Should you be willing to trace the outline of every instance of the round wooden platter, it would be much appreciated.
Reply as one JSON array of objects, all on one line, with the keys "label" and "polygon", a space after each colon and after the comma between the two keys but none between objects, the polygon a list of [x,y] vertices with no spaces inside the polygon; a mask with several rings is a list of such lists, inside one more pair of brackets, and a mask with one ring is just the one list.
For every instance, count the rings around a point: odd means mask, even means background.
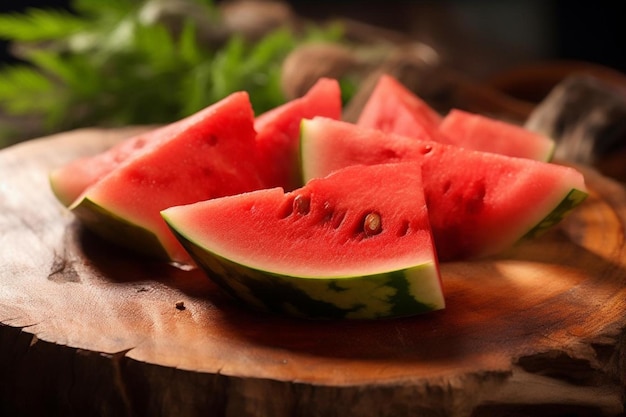
[{"label": "round wooden platter", "polygon": [[27,142],[0,152],[0,415],[197,416],[382,416],[621,415],[626,395],[626,192],[622,185],[584,168],[591,195],[566,221],[543,237],[527,242],[496,258],[441,264],[447,309],[411,318],[375,321],[305,321],[251,311],[228,298],[198,270],[188,271],[140,258],[105,243],[81,228],[70,212],[54,199],[46,178],[49,170],[81,155],[96,153],[139,131],[131,128],[118,130],[79,130]]}]

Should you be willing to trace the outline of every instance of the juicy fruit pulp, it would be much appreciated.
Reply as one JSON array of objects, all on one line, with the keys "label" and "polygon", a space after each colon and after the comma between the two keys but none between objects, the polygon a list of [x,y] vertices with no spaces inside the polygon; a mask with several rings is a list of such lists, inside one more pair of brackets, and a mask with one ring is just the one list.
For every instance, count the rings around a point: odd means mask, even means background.
[{"label": "juicy fruit pulp", "polygon": [[437,262],[423,194],[420,168],[413,164],[400,167],[390,164],[366,167],[348,168],[326,178],[313,180],[300,189],[287,193],[278,188],[263,190],[166,209],[162,214],[198,264],[206,270],[208,275],[234,296],[256,306],[274,311],[310,317],[335,317],[368,318],[409,315],[439,309],[444,307]]},{"label": "juicy fruit pulp", "polygon": [[[262,178],[265,187],[281,186],[287,189],[292,189],[302,184],[297,163],[297,157],[299,142],[299,125],[302,118],[320,116],[339,119],[341,115],[341,93],[338,82],[332,79],[322,78],[302,97],[288,102],[257,117],[254,122],[254,127],[257,132],[256,145],[258,175]],[[153,142],[161,141],[184,131],[204,118],[213,110],[210,106],[192,115],[162,127],[142,133],[127,139],[99,154],[79,158],[52,171],[49,178],[52,190],[59,201],[68,207],[74,203],[87,188],[102,179],[127,159]],[[247,159],[238,155],[232,155],[233,159]]]},{"label": "juicy fruit pulp", "polygon": [[162,127],[133,136],[98,154],[77,159],[52,171],[50,175],[50,181],[53,191],[58,199],[67,207],[76,201],[87,188],[102,179],[126,160],[138,152],[142,152],[143,148],[167,139],[183,131],[200,122],[215,109],[210,106],[188,117]]},{"label": "juicy fruit pulp", "polygon": [[321,118],[303,121],[301,139],[303,176],[308,179],[322,177],[347,166],[376,164],[403,161],[413,161],[422,168],[425,195],[436,247],[440,260],[454,260],[491,255],[506,249],[534,229],[538,232],[537,226],[555,224],[587,195],[583,175],[572,168],[523,158],[513,158],[491,153],[474,151],[430,141],[424,141],[360,127],[344,122]]},{"label": "juicy fruit pulp", "polygon": [[311,118],[317,116],[340,119],[342,110],[341,93],[338,81],[326,78],[320,78],[303,97],[290,101],[257,117],[254,126],[257,133],[256,142],[260,168],[259,172],[266,188],[281,187],[287,190],[292,190],[302,185],[298,161],[300,123],[303,118]]},{"label": "juicy fruit pulp", "polygon": [[534,159],[542,161],[549,161],[552,157],[555,145],[554,141],[546,136],[532,132],[522,127],[481,115],[453,109],[445,117],[438,128],[442,134],[443,142],[476,150],[496,153],[508,156]]},{"label": "juicy fruit pulp", "polygon": [[438,127],[441,122],[441,116],[424,101],[418,97],[391,76],[383,74],[379,79],[364,107],[356,123],[359,126],[381,130],[388,133],[393,133],[423,139],[438,140]]},{"label": "juicy fruit pulp", "polygon": [[141,151],[132,155],[106,176],[86,190],[80,199],[70,208],[88,227],[112,241],[137,251],[166,258],[179,263],[190,263],[189,256],[167,227],[160,215],[160,211],[168,207],[262,188],[262,184],[257,175],[253,123],[253,113],[247,93],[233,93],[204,111],[193,123],[186,124],[160,140],[148,143]]},{"label": "juicy fruit pulp", "polygon": [[382,75],[365,105],[356,124],[361,127],[370,128],[422,140],[430,140],[476,150],[545,161],[550,160],[554,149],[554,141],[545,136],[528,130],[522,127],[486,116],[471,113],[453,108],[444,118],[418,96],[389,75]]},{"label": "juicy fruit pulp", "polygon": [[51,172],[50,177],[50,181],[53,192],[59,201],[68,208],[89,187],[114,169],[124,160],[137,150],[141,148],[154,137],[155,132],[148,132],[144,134],[132,137],[112,147],[106,151],[96,155],[77,159]]}]

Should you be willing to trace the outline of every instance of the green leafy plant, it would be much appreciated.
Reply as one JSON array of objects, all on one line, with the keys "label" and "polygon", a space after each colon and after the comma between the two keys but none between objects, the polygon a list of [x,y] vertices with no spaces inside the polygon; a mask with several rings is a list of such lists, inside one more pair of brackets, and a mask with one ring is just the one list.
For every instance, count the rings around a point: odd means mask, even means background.
[{"label": "green leafy plant", "polygon": [[[38,133],[45,134],[85,126],[118,126],[123,125],[165,123],[184,117],[238,90],[248,91],[257,114],[285,101],[279,84],[281,64],[285,56],[298,45],[312,40],[339,41],[342,36],[341,28],[312,26],[298,31],[289,26],[274,29],[253,42],[236,33],[229,34],[218,42],[205,35],[209,31],[219,32],[220,19],[219,10],[210,0],[165,1],[161,0],[136,1],[130,0],[74,0],[71,11],[31,9],[21,14],[0,15],[0,37],[9,40],[20,64],[0,67],[0,112],[15,118],[28,117],[38,122]],[[4,125],[0,131],[0,146],[16,138],[20,134]]]}]

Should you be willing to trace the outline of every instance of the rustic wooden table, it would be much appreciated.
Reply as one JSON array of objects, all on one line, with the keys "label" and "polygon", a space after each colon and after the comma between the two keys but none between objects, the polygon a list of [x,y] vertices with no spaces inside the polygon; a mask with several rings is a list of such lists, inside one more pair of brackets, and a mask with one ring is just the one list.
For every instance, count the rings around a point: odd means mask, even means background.
[{"label": "rustic wooden table", "polygon": [[443,311],[407,319],[376,321],[304,321],[251,312],[224,295],[200,271],[183,271],[161,263],[144,260],[106,244],[82,229],[69,212],[55,200],[46,181],[49,170],[77,156],[96,153],[138,130],[92,130],[86,129],[28,142],[0,151],[0,414],[27,416],[51,415],[148,416],[166,415],[261,416],[402,416],[587,415],[618,415],[623,412],[626,393],[626,192],[622,185],[584,168],[592,196],[554,231],[497,257],[478,261],[441,264],[448,308]]}]

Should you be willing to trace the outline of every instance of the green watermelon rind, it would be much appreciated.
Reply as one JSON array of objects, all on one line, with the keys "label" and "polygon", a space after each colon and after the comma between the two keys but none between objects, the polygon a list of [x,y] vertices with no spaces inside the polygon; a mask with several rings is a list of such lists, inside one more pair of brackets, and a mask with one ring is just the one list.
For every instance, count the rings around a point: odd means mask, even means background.
[{"label": "green watermelon rind", "polygon": [[541,160],[545,162],[550,163],[554,161],[556,150],[557,144],[555,140],[550,137],[547,138],[551,140],[551,146],[544,156],[543,159],[538,158],[536,159]]},{"label": "green watermelon rind", "polygon": [[375,319],[410,316],[443,309],[445,305],[439,280],[438,267],[434,262],[430,262],[399,270],[360,276],[306,278],[259,270],[223,257],[195,243],[176,230],[175,225],[163,214],[164,218],[177,238],[208,277],[234,298],[258,310],[309,319]]},{"label": "green watermelon rind", "polygon": [[522,236],[520,240],[526,240],[540,237],[559,223],[566,217],[588,197],[588,192],[573,188],[567,194],[556,207],[552,210],[538,223]]},{"label": "green watermelon rind", "polygon": [[171,261],[171,258],[161,243],[159,239],[153,232],[130,221],[109,210],[104,208],[96,202],[87,197],[83,197],[71,206],[70,209],[78,219],[86,228],[102,238],[119,246],[132,250],[132,251],[157,260]]},{"label": "green watermelon rind", "polygon": [[62,204],[66,207],[70,207],[74,201],[71,196],[63,192],[62,187],[59,186],[58,181],[55,175],[58,171],[52,171],[48,177],[49,184],[52,192],[56,199]]}]

